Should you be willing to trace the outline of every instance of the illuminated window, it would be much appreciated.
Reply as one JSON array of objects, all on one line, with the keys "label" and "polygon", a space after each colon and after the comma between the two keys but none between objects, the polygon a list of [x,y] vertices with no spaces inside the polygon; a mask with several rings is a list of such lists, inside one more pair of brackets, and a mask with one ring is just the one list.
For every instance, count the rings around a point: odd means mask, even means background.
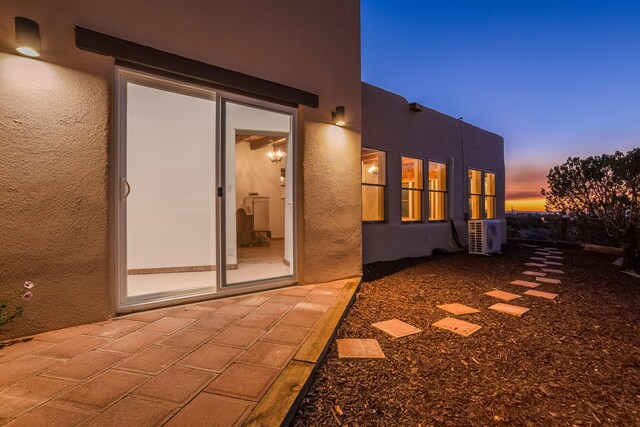
[{"label": "illuminated window", "polygon": [[480,171],[482,170],[469,169],[468,175],[469,183],[469,219],[492,219],[496,218],[496,177],[495,173]]},{"label": "illuminated window", "polygon": [[422,204],[423,182],[423,160],[402,156],[402,192],[401,196],[402,208],[402,222],[417,222],[422,221]]},{"label": "illuminated window", "polygon": [[441,221],[446,219],[446,202],[447,180],[447,167],[445,163],[434,162],[430,161],[429,164],[428,196],[429,208],[429,221]]},{"label": "illuminated window", "polygon": [[482,170],[469,169],[468,174],[469,207],[469,219],[473,220],[482,219]]},{"label": "illuminated window", "polygon": [[484,172],[484,203],[485,211],[484,218],[491,219],[496,218],[496,202],[495,179],[495,173]]},{"label": "illuminated window", "polygon": [[376,222],[385,221],[386,170],[386,153],[382,151],[362,147],[361,153],[361,172],[362,194],[362,221],[367,222]]}]

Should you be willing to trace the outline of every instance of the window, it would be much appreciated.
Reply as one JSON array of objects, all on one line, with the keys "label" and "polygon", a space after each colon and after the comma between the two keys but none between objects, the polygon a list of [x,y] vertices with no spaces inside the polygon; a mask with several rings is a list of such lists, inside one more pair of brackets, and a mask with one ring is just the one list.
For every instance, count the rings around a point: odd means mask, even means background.
[{"label": "window", "polygon": [[485,213],[484,217],[488,219],[496,218],[496,202],[495,179],[495,173],[485,172],[484,177],[484,197]]},{"label": "window", "polygon": [[495,173],[480,171],[482,170],[469,169],[469,219],[491,219],[496,218],[496,204]]},{"label": "window", "polygon": [[446,219],[446,202],[447,180],[447,165],[443,163],[429,161],[429,166],[428,196],[429,208],[429,221],[441,221]]},{"label": "window", "polygon": [[362,147],[361,153],[361,172],[362,194],[362,221],[367,222],[380,222],[385,221],[386,174],[386,153],[382,151]]},{"label": "window", "polygon": [[482,170],[469,169],[468,174],[469,208],[469,219],[473,220],[482,219]]},{"label": "window", "polygon": [[422,204],[423,182],[423,160],[402,156],[402,193],[401,197],[402,205],[402,222],[417,222],[422,221]]}]

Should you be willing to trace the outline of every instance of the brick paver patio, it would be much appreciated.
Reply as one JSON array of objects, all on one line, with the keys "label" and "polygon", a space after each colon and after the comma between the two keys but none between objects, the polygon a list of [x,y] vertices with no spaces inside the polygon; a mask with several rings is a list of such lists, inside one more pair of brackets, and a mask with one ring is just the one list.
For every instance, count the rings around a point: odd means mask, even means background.
[{"label": "brick paver patio", "polygon": [[313,330],[321,327],[320,318],[334,302],[347,280],[317,285],[299,286],[246,296],[221,299],[175,308],[153,310],[99,323],[43,333],[0,350],[0,425],[21,426],[125,425],[147,426],[167,424],[173,426],[214,425],[229,426],[242,424]]}]

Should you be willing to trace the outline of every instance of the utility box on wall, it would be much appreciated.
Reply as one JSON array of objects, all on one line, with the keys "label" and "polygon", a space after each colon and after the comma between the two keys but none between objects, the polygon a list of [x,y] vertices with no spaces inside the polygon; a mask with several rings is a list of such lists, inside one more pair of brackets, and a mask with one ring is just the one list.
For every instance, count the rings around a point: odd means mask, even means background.
[{"label": "utility box on wall", "polygon": [[499,253],[501,249],[501,225],[499,220],[473,220],[468,222],[469,254],[475,254],[488,255],[494,253]]}]

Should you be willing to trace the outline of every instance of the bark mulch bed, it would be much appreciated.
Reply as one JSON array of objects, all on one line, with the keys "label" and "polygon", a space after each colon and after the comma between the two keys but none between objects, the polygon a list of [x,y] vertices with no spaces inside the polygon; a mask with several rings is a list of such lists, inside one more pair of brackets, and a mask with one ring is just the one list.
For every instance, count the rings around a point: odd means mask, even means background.
[{"label": "bark mulch bed", "polygon": [[[366,266],[365,275],[376,279],[364,283],[355,303],[337,333],[337,338],[377,338],[387,359],[359,361],[339,360],[334,342],[294,420],[292,425],[456,425],[568,425],[640,425],[640,281],[618,272],[611,264],[615,257],[565,248],[565,276],[549,275],[563,279],[560,285],[543,284],[537,289],[561,294],[556,302],[526,295],[509,303],[529,307],[530,311],[520,318],[488,310],[489,306],[499,301],[482,294],[495,288],[520,294],[528,289],[508,284],[514,279],[535,280],[520,273],[536,268],[524,266],[534,249],[511,246],[502,255],[485,257],[459,253]],[[432,323],[449,315],[435,305],[457,302],[480,309],[481,313],[456,317],[481,325],[481,330],[466,338],[430,327]],[[422,329],[422,333],[394,340],[370,324],[396,318]]]}]

